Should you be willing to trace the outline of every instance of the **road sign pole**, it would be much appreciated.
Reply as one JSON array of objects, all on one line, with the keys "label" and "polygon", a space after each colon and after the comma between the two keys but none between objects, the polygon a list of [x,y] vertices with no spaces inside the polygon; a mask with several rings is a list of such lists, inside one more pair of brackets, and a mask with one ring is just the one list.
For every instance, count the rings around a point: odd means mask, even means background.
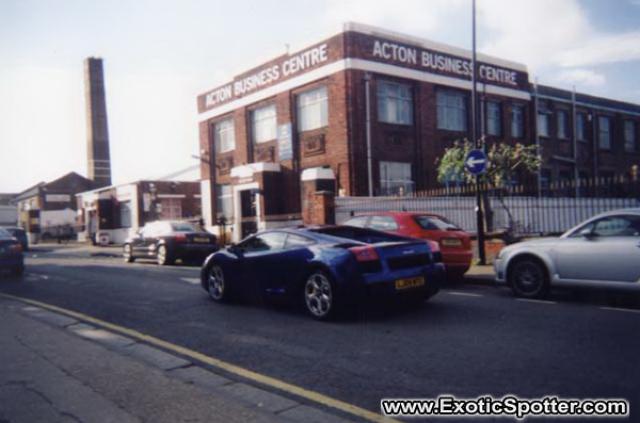
[{"label": "road sign pole", "polygon": [[[472,134],[476,148],[485,148],[481,144],[477,129],[477,100],[476,63],[476,0],[472,0],[472,78]],[[486,265],[485,247],[484,242],[485,238],[484,229],[484,218],[482,208],[482,186],[479,173],[476,176],[476,206],[477,228],[477,236],[478,248],[479,264]]]}]

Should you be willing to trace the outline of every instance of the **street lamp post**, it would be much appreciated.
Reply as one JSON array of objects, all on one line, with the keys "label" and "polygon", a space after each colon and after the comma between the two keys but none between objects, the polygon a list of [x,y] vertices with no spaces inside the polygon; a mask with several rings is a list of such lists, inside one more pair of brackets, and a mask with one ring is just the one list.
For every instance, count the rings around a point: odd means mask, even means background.
[{"label": "street lamp post", "polygon": [[[476,59],[476,0],[472,0],[472,61],[471,65],[472,73],[472,100],[471,104],[472,118],[472,135],[476,148],[484,150],[484,146],[478,134],[477,113],[477,87],[476,74],[477,70]],[[481,191],[482,185],[480,181],[480,175],[476,175],[476,207],[477,229],[477,235],[479,263],[483,265],[486,264],[485,246],[484,243],[485,239],[484,228],[484,219],[482,207],[482,195]]]}]

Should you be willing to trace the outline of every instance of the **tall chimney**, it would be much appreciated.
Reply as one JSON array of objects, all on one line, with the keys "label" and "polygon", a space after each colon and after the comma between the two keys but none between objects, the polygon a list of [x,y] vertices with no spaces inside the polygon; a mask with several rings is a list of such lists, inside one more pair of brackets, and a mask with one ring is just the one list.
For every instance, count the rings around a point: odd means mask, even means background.
[{"label": "tall chimney", "polygon": [[84,60],[85,91],[87,128],[87,152],[88,178],[93,180],[96,188],[107,186],[111,185],[111,173],[109,143],[104,79],[102,59],[90,57]]}]

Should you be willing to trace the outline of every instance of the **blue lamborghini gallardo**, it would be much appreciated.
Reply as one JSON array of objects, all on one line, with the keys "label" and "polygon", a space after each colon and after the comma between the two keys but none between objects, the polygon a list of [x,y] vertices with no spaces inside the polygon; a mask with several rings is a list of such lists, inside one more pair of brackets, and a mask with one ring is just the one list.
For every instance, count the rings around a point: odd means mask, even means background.
[{"label": "blue lamborghini gallardo", "polygon": [[427,299],[437,293],[444,274],[444,268],[439,252],[433,252],[425,241],[403,237],[369,229],[345,226],[329,226],[325,227],[267,230],[248,237],[238,244],[212,254],[206,259],[201,272],[201,285],[214,302],[224,302],[243,297],[260,297],[282,298],[301,303],[312,317],[321,320],[331,319],[340,310],[355,304],[370,295],[389,297],[410,297]]}]

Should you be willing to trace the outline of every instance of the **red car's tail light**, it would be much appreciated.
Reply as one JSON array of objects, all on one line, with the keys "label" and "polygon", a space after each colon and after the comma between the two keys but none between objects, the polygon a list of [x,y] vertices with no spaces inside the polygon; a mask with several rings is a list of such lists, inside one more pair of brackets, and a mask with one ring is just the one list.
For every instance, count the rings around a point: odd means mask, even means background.
[{"label": "red car's tail light", "polygon": [[355,255],[357,261],[361,262],[365,262],[376,261],[380,259],[374,247],[368,246],[355,246],[348,249]]},{"label": "red car's tail light", "polygon": [[187,240],[187,236],[184,234],[176,234],[174,238],[176,242],[186,242]]},{"label": "red car's tail light", "polygon": [[9,251],[14,252],[22,252],[22,246],[19,244],[13,244],[9,246]]}]

